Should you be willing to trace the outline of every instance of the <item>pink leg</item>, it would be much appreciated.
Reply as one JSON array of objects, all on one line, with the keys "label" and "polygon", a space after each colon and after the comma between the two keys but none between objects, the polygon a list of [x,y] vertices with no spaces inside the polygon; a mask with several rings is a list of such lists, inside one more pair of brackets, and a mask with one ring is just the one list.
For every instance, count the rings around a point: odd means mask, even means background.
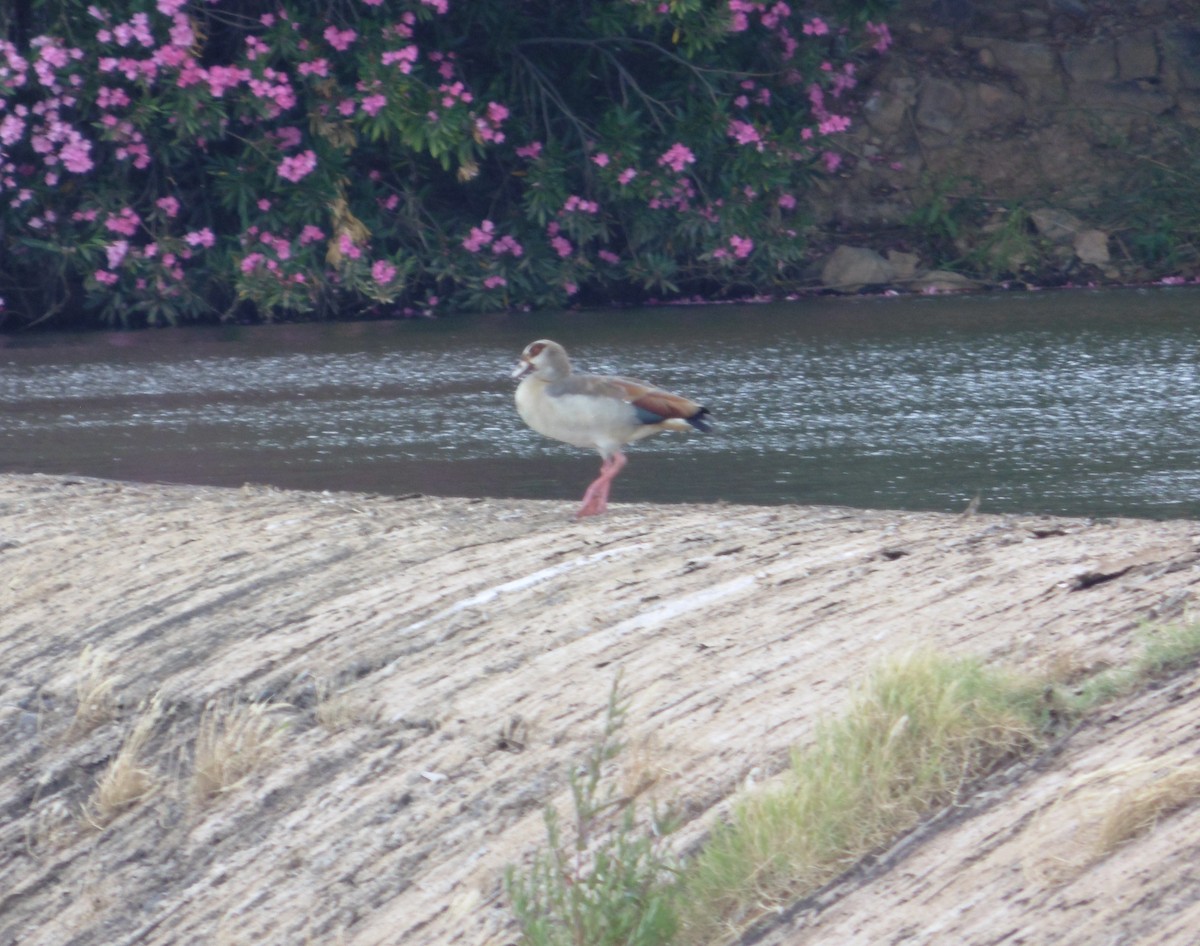
[{"label": "pink leg", "polygon": [[581,507],[577,513],[575,518],[582,518],[603,513],[606,509],[611,482],[626,464],[627,460],[623,454],[618,452],[605,459],[602,464],[599,476],[586,490]]}]

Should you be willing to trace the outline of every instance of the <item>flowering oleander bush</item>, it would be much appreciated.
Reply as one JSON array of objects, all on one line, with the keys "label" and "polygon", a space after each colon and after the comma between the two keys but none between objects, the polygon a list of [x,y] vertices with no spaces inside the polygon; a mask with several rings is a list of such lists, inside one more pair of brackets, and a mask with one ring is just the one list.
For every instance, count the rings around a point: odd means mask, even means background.
[{"label": "flowering oleander bush", "polygon": [[847,0],[821,13],[763,0],[335,0],[322,4],[244,0],[19,0],[0,20],[0,317],[8,326],[42,321],[138,325],[216,319],[543,306],[725,290],[770,292],[795,280],[804,245],[800,233],[806,186],[839,165],[836,135],[849,126],[847,99],[860,58],[886,50],[891,38],[877,19],[882,0]]}]

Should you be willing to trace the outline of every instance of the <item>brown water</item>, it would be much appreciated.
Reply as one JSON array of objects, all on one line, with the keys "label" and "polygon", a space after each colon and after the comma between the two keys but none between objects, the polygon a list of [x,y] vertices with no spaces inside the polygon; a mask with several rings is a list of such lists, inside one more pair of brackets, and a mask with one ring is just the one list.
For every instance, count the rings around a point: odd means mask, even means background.
[{"label": "brown water", "polygon": [[785,303],[450,318],[434,321],[243,327],[0,338],[0,470],[211,484],[265,483],[309,489],[577,499],[596,471],[598,458],[543,439],[525,428],[513,410],[510,371],[523,345],[542,336],[567,344],[580,368],[644,378],[706,403],[719,423],[711,436],[662,436],[636,445],[612,495],[614,500],[833,504],[956,511],[979,494],[982,510],[1164,517],[1200,517],[1200,292],[1189,288],[1095,293],[1084,291],[972,297],[812,300]]}]

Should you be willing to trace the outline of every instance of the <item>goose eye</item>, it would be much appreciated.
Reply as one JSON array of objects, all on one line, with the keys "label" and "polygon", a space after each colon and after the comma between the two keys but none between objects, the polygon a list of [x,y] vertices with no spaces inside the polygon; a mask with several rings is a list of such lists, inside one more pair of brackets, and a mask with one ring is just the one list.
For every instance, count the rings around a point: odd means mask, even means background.
[{"label": "goose eye", "polygon": [[536,357],[542,353],[546,346],[542,343],[538,342],[531,345],[528,350],[529,357]]}]

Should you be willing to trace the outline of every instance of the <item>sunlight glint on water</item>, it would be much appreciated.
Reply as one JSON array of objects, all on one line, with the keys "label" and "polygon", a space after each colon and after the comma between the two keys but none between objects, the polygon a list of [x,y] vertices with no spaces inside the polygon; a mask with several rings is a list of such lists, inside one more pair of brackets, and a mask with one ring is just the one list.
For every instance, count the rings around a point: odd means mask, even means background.
[{"label": "sunlight glint on water", "polygon": [[449,319],[440,322],[265,327],[0,340],[0,469],[238,485],[249,480],[291,487],[576,499],[595,471],[596,458],[537,437],[515,418],[509,370],[523,344],[542,335],[565,342],[581,367],[644,378],[703,400],[718,418],[712,437],[661,437],[636,445],[613,500],[793,502],[956,511],[980,493],[983,510],[1194,517],[1200,514],[1200,371],[1197,366],[1197,292],[1158,292],[943,299],[805,301],[784,305]]}]

